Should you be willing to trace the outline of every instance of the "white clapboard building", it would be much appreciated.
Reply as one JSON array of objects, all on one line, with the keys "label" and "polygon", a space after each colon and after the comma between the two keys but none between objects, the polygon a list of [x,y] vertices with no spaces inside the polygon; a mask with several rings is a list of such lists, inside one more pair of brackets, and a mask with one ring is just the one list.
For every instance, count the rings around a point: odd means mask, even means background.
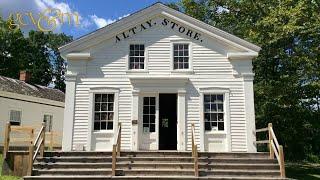
[{"label": "white clapboard building", "polygon": [[60,48],[61,53],[68,62],[68,69],[66,77],[66,92],[63,134],[63,150],[110,151],[118,128],[118,124],[121,123],[121,150],[129,151],[156,150],[168,150],[187,151],[191,150],[191,125],[195,125],[195,138],[200,151],[219,152],[255,152],[255,124],[252,61],[258,54],[260,47],[202,22],[159,3],[157,3],[82,37]]}]

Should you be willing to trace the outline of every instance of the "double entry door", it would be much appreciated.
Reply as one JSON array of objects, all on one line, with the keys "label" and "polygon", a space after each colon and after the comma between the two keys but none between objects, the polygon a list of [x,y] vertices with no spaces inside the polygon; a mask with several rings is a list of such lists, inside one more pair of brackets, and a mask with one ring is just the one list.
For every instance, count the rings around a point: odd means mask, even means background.
[{"label": "double entry door", "polygon": [[177,150],[177,94],[153,94],[144,94],[140,96],[139,117],[139,150]]}]

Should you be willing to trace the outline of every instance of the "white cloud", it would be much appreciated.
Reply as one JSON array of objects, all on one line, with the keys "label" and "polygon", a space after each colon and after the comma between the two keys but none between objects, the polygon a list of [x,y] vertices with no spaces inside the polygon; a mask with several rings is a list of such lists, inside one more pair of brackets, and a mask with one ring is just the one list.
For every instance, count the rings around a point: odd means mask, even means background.
[{"label": "white cloud", "polygon": [[94,14],[95,15],[91,15],[90,17],[97,27],[100,28],[105,26],[114,22],[130,15],[131,14],[127,14],[119,17],[120,18],[114,19],[109,19],[111,18],[107,19],[101,18],[97,16]]},{"label": "white cloud", "polygon": [[89,17],[93,20],[91,21],[94,21],[95,25],[99,28],[106,26],[106,25],[111,23],[113,22],[108,20],[108,23],[106,19],[97,17],[95,14],[93,15],[92,15]]}]

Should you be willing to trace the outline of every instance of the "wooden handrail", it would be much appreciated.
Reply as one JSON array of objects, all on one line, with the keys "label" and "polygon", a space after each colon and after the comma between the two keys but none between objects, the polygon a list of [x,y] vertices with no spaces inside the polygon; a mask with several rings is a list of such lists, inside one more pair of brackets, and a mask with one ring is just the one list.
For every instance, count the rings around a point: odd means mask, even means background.
[{"label": "wooden handrail", "polygon": [[262,143],[268,143],[269,145],[269,157],[270,159],[274,159],[275,156],[280,166],[280,174],[282,178],[285,178],[285,164],[284,159],[283,146],[281,145],[279,145],[277,138],[273,130],[273,128],[272,123],[269,123],[267,128],[265,128],[259,129],[254,132],[257,132],[255,133],[268,131],[268,140],[256,141],[255,140],[255,144]]},{"label": "wooden handrail", "polygon": [[[44,154],[45,142],[45,123],[42,123],[42,126],[39,132],[38,133],[37,137],[34,143],[31,143],[29,147],[29,151],[28,166],[28,170],[27,175],[30,176],[32,175],[32,170],[34,161],[36,158],[40,150],[40,155],[42,158]],[[36,149],[35,153],[34,150],[34,149]]]},{"label": "wooden handrail", "polygon": [[119,123],[118,126],[118,130],[116,135],[115,136],[115,140],[113,145],[112,154],[112,176],[115,176],[116,174],[116,157],[120,157],[121,143],[121,123]]},{"label": "wooden handrail", "polygon": [[197,145],[195,143],[195,128],[193,123],[191,127],[192,133],[192,156],[194,160],[194,168],[195,176],[197,177],[199,176],[198,163],[198,154]]}]

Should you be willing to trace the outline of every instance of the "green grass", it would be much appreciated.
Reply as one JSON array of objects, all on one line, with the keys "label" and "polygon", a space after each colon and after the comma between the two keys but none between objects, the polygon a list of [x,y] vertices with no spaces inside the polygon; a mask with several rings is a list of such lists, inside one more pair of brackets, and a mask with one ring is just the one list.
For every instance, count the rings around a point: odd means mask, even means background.
[{"label": "green grass", "polygon": [[320,164],[304,163],[300,162],[302,163],[286,163],[286,176],[289,178],[297,179],[302,180],[320,180]]},{"label": "green grass", "polygon": [[21,178],[20,177],[10,176],[2,176],[1,172],[2,174],[2,167],[3,161],[2,154],[0,154],[0,180],[20,180]]}]

